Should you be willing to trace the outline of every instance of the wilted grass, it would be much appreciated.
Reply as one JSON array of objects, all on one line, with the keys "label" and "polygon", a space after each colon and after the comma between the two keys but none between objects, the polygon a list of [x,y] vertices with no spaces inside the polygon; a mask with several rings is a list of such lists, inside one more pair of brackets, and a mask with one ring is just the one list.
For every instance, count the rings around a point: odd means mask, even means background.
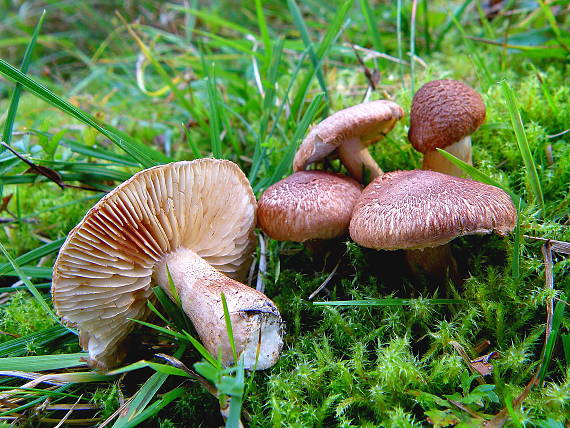
[{"label": "wilted grass", "polygon": [[[286,347],[275,368],[237,382],[245,388],[244,414],[250,426],[404,426],[463,423],[475,425],[492,418],[518,426],[563,426],[570,412],[570,322],[566,308],[570,284],[568,255],[553,252],[551,261],[543,259],[542,243],[522,235],[569,241],[570,170],[568,57],[570,12],[565,2],[510,3],[492,11],[481,1],[376,3],[366,0],[333,3],[293,0],[286,2],[254,2],[237,7],[223,2],[174,4],[145,1],[126,7],[107,0],[98,5],[50,2],[38,38],[42,8],[31,1],[26,12],[9,3],[1,13],[0,68],[0,117],[4,125],[4,141],[34,164],[58,172],[63,182],[102,188],[96,195],[75,189],[63,189],[34,173],[10,152],[0,150],[1,215],[0,244],[5,256],[0,259],[1,286],[29,290],[34,299],[21,292],[2,295],[0,366],[5,370],[54,374],[55,384],[41,383],[16,393],[15,388],[31,381],[10,373],[0,379],[5,399],[0,414],[22,423],[39,424],[63,419],[125,427],[146,423],[150,426],[220,426],[219,403],[197,382],[188,383],[184,370],[152,358],[159,351],[190,367],[204,357],[192,344],[188,322],[161,290],[157,291],[156,320],[139,329],[123,374],[107,378],[71,367],[80,352],[76,336],[53,320],[45,280],[50,278],[53,260],[67,233],[100,196],[144,166],[211,155],[234,160],[244,169],[257,194],[289,173],[294,152],[311,125],[331,112],[360,102],[375,78],[371,99],[392,98],[408,113],[414,89],[435,78],[453,78],[465,81],[481,92],[487,107],[487,121],[474,136],[474,167],[463,166],[473,178],[502,187],[511,195],[519,212],[519,225],[513,237],[464,237],[451,244],[466,281],[460,285],[410,275],[399,253],[370,251],[347,241],[343,257],[337,249],[322,261],[296,244],[267,242],[266,292],[279,307],[287,324]],[[386,171],[419,167],[419,157],[407,141],[407,116],[372,153]],[[493,375],[474,375],[464,360],[487,356],[494,350]],[[354,54],[354,44],[402,59],[398,64],[361,53],[368,75]],[[316,305],[307,298],[336,267],[334,272]],[[516,400],[535,375],[545,381],[533,387],[520,405]],[[551,268],[554,287],[545,282],[545,264]],[[48,410],[39,417],[33,411],[41,406]]]}]

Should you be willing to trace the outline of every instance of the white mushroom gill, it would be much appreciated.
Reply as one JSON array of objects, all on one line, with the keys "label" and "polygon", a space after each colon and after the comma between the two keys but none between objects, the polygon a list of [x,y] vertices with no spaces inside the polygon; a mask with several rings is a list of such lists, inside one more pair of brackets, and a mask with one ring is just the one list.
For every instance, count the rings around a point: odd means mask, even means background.
[{"label": "white mushroom gill", "polygon": [[[133,319],[144,319],[149,313],[146,302],[153,295],[150,287],[153,274],[161,270],[172,254],[181,254],[188,250],[189,260],[181,263],[180,270],[188,269],[188,264],[193,262],[208,266],[209,275],[237,288],[246,295],[251,290],[251,298],[256,301],[261,298],[256,291],[228,278],[241,279],[249,265],[254,244],[253,231],[256,220],[256,202],[248,180],[233,162],[210,159],[189,162],[180,162],[156,167],[140,172],[108,194],[88,212],[80,224],[72,230],[61,249],[54,268],[52,293],[55,307],[65,322],[79,327],[81,345],[89,351],[92,364],[102,367],[113,367],[123,358],[117,348],[134,327]],[[176,284],[182,294],[199,302],[210,292],[184,291],[184,283]],[[157,275],[158,284],[168,290],[168,284],[161,275]],[[221,343],[212,341],[211,352],[216,353]],[[222,314],[221,305],[209,304],[218,314]],[[202,278],[200,288],[213,283]],[[178,268],[171,261],[169,268],[175,272]],[[208,341],[196,326],[204,343]],[[274,305],[267,297],[261,295],[269,304]]]}]

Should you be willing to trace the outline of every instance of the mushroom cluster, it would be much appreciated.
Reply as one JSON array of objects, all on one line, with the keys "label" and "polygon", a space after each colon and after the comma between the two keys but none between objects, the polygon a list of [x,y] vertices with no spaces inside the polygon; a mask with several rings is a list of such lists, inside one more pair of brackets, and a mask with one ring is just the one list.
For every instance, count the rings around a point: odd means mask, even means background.
[{"label": "mushroom cluster", "polygon": [[[325,240],[347,236],[352,211],[362,189],[360,183],[366,173],[372,178],[380,176],[383,172],[368,151],[367,147],[380,140],[391,130],[403,115],[403,110],[395,103],[385,100],[378,100],[357,105],[336,112],[311,129],[296,153],[293,164],[294,174],[270,186],[263,194],[259,201],[258,225],[267,235],[276,240],[302,242],[316,240]],[[332,154],[337,155],[352,177],[320,171],[304,171],[310,164],[319,161]]]},{"label": "mushroom cluster", "polygon": [[170,273],[183,309],[192,322],[206,349],[217,356],[220,351],[224,364],[230,364],[233,358],[227,334],[221,297],[222,292],[226,297],[238,354],[243,357],[246,368],[266,369],[277,361],[282,347],[282,319],[273,302],[263,294],[239,282],[247,270],[255,243],[253,233],[256,222],[256,201],[248,180],[236,164],[226,160],[202,159],[158,166],[140,172],[102,198],[70,233],[60,251],[54,267],[52,292],[54,305],[63,321],[79,329],[81,347],[89,352],[91,365],[105,369],[116,366],[125,356],[124,341],[135,325],[132,319],[143,320],[151,314],[146,302],[152,298],[152,284],[158,285],[171,295],[168,277]]},{"label": "mushroom cluster", "polygon": [[[273,239],[302,242],[313,239],[327,239],[346,235],[348,224],[350,236],[357,244],[370,248],[390,250],[404,249],[411,268],[440,276],[455,270],[450,248],[446,243],[459,236],[494,232],[505,234],[513,230],[516,220],[516,211],[510,197],[501,189],[464,178],[461,170],[437,152],[437,148],[445,150],[471,165],[471,135],[485,120],[485,106],[479,94],[464,83],[454,80],[437,80],[427,83],[413,97],[408,138],[415,148],[424,154],[422,170],[398,171],[385,174],[367,150],[368,146],[384,137],[404,115],[403,110],[394,102],[382,100],[365,103],[350,107],[333,114],[311,129],[297,151],[293,164],[294,174],[268,188],[259,200],[259,226]],[[353,178],[362,183],[367,173],[373,180],[362,192],[355,181],[344,176],[320,171],[305,171],[308,165],[335,154]]]}]

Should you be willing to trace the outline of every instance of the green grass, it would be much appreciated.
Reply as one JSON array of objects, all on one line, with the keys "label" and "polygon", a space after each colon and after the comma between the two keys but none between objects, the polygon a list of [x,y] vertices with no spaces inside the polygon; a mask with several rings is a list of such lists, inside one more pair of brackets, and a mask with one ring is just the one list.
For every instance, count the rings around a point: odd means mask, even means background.
[{"label": "green grass", "polygon": [[[504,410],[507,426],[563,426],[570,418],[570,313],[566,308],[570,290],[570,262],[566,254],[552,253],[553,290],[546,286],[542,242],[525,239],[524,235],[570,242],[570,132],[569,45],[570,12],[564,1],[509,2],[493,17],[482,0],[396,2],[350,1],[255,1],[236,6],[225,1],[156,4],[146,0],[127,7],[105,0],[98,3],[49,2],[41,22],[43,7],[31,1],[25,11],[9,0],[0,12],[0,120],[5,142],[36,165],[57,171],[66,183],[109,190],[143,167],[174,160],[212,156],[236,161],[247,175],[257,195],[290,172],[295,150],[311,125],[335,111],[362,101],[369,83],[351,45],[373,49],[403,60],[402,64],[361,56],[369,70],[379,69],[379,82],[370,99],[391,98],[409,112],[413,91],[432,79],[453,78],[467,82],[481,93],[487,107],[487,121],[473,136],[473,167],[462,165],[472,178],[504,188],[519,209],[519,223],[513,236],[464,237],[451,244],[465,282],[459,285],[411,275],[400,252],[377,252],[346,242],[322,260],[298,244],[267,241],[266,294],[274,300],[286,321],[285,349],[274,368],[236,381],[239,371],[215,370],[243,408],[242,419],[251,427],[304,426],[417,426],[455,424],[474,427]],[[139,325],[123,375],[106,378],[72,367],[80,350],[76,336],[54,321],[47,286],[56,252],[71,229],[102,194],[60,187],[33,173],[11,153],[0,148],[0,208],[0,243],[0,289],[18,283],[13,292],[0,296],[0,365],[6,370],[25,369],[39,373],[66,373],[52,392],[44,383],[18,394],[17,409],[0,404],[0,414],[15,415],[32,426],[49,425],[40,418],[62,419],[68,410],[36,411],[49,395],[54,404],[94,403],[100,410],[72,411],[69,419],[91,418],[93,426],[109,418],[109,426],[221,426],[219,401],[170,361],[152,358],[158,352],[173,356],[187,368],[217,366],[194,347],[190,324],[161,290],[157,291],[154,321]],[[407,140],[408,116],[371,152],[385,171],[418,168],[420,159]],[[458,343],[471,359],[495,351],[494,370],[482,386],[451,343]],[[513,402],[536,373],[544,382],[534,387],[520,406]],[[8,389],[28,382],[9,373],[0,377],[0,387]],[[552,334],[545,344],[546,306],[553,301]],[[314,302],[307,298],[335,268],[336,272]]]}]

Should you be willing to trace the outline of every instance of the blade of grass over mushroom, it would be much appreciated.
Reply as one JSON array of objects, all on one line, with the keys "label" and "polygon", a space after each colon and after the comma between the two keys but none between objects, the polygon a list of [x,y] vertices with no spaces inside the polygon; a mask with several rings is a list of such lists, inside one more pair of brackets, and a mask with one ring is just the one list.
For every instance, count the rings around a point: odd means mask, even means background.
[{"label": "blade of grass over mushroom", "polygon": [[374,299],[361,300],[335,301],[313,302],[313,305],[322,306],[404,306],[413,305],[419,303],[426,303],[432,305],[460,304],[467,302],[462,299],[412,299],[394,298]]},{"label": "blade of grass over mushroom", "polygon": [[[62,238],[36,248],[14,259],[13,261],[19,265],[32,262],[52,253],[58,251],[61,246],[65,241],[65,238]],[[0,275],[3,275],[13,270],[12,263],[5,263],[0,266]]]},{"label": "blade of grass over mushroom", "polygon": [[288,0],[287,3],[293,22],[300,34],[306,48],[308,49],[310,58],[316,71],[317,79],[328,103],[329,97],[327,88],[320,62],[317,58],[317,56],[314,51],[312,42],[308,32],[308,30],[298,6],[295,0]]},{"label": "blade of grass over mushroom", "polygon": [[16,357],[0,358],[0,371],[11,370],[34,371],[39,371],[54,370],[73,367],[86,366],[86,362],[81,360],[89,357],[88,353],[77,353],[73,354],[66,354],[46,355],[36,356]]},{"label": "blade of grass over mushroom", "polygon": [[[5,121],[2,140],[7,144],[10,145],[12,138],[12,132],[17,111],[22,87],[20,83],[16,83],[12,96]],[[24,56],[21,67],[21,72],[25,74],[28,70],[31,58],[46,12],[44,9],[34,29],[32,36],[24,54]],[[4,147],[0,147],[0,153],[4,151]]]},{"label": "blade of grass over mushroom", "polygon": [[11,265],[20,278],[24,283],[30,292],[47,314],[59,323],[59,319],[51,309],[42,296],[21,269],[17,262],[13,259],[2,244],[0,242],[0,250],[8,260]]},{"label": "blade of grass over mushroom", "polygon": [[222,291],[221,295],[221,299],[223,308],[224,316],[228,338],[232,351],[234,362],[238,362],[238,357],[237,353],[236,348],[231,321],[226,298],[224,293]]},{"label": "blade of grass over mushroom", "polygon": [[130,137],[121,131],[109,125],[101,123],[89,114],[85,112],[59,97],[44,86],[23,73],[0,58],[0,73],[15,83],[20,83],[24,89],[71,116],[99,131],[131,156],[136,161],[144,167],[150,167],[160,163],[165,163],[170,160],[158,151],[146,146]]},{"label": "blade of grass over mushroom", "polygon": [[501,89],[506,100],[509,113],[515,136],[525,167],[525,174],[532,193],[535,200],[541,210],[541,216],[545,217],[545,206],[541,184],[531,151],[528,142],[518,107],[516,101],[514,92],[508,82],[503,80],[501,83]]},{"label": "blade of grass over mushroom", "polygon": [[506,192],[517,206],[520,205],[525,206],[523,199],[504,185],[478,170],[474,167],[459,159],[445,150],[437,148],[436,150],[443,156],[466,173],[475,180],[487,184],[500,188]]}]

